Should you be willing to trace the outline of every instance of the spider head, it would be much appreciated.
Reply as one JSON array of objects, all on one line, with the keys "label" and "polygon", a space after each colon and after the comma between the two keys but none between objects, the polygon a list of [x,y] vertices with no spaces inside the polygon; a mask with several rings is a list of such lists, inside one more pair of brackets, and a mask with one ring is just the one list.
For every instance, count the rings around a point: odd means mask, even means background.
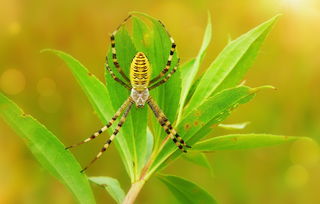
[{"label": "spider head", "polygon": [[131,91],[131,95],[130,95],[133,100],[135,103],[137,108],[141,108],[144,107],[145,104],[149,97],[149,93],[148,89],[144,89],[143,91],[137,91],[137,90],[133,88]]}]

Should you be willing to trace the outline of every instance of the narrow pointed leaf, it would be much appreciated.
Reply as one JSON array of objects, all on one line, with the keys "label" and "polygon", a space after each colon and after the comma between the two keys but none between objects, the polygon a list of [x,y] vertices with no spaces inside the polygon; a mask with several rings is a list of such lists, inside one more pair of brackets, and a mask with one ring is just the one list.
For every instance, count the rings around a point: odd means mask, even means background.
[{"label": "narrow pointed leaf", "polygon": [[193,83],[200,66],[206,53],[206,51],[210,43],[212,34],[212,29],[210,13],[208,13],[208,21],[206,29],[204,35],[202,44],[197,56],[194,60],[189,61],[189,63],[182,69],[181,69],[182,87],[179,110],[178,122],[179,122],[182,114],[182,110],[186,104],[186,100]]},{"label": "narrow pointed leaf", "polygon": [[89,180],[98,185],[106,189],[106,190],[115,201],[120,204],[123,200],[125,196],[125,193],[121,187],[120,184],[117,179],[116,179],[109,177],[90,177]]},{"label": "narrow pointed leaf", "polygon": [[86,176],[80,173],[81,167],[69,151],[65,150],[64,145],[58,140],[54,134],[50,132],[47,128],[29,115],[25,114],[18,106],[1,93],[0,94],[0,117],[23,139],[30,150],[38,160],[41,165],[68,187],[78,200],[79,203],[95,203],[93,195]]},{"label": "narrow pointed leaf", "polygon": [[172,193],[179,203],[181,203],[186,204],[184,203],[195,204],[201,203],[212,204],[217,203],[213,197],[206,190],[194,183],[183,178],[175,176],[169,175],[162,175],[158,177],[168,188]]},{"label": "narrow pointed leaf", "polygon": [[[78,61],[71,56],[61,51],[49,49],[43,51],[48,51],[54,53],[59,57],[66,63],[82,89],[88,98],[95,111],[102,122],[104,124],[111,119],[115,112],[115,110],[111,104],[111,101],[109,93],[105,86]],[[129,154],[127,143],[123,136],[119,135],[115,141],[116,147],[119,152],[123,162],[130,177],[133,178],[133,172],[131,166],[132,165],[130,153]],[[87,137],[87,135],[83,135],[83,138]],[[111,131],[109,128],[108,132],[111,133]],[[89,136],[92,133],[88,133]],[[95,127],[98,129],[99,127]]]},{"label": "narrow pointed leaf", "polygon": [[237,85],[247,71],[252,65],[255,58],[261,46],[267,35],[270,31],[273,25],[277,21],[278,15],[241,36],[237,39],[229,43],[209,67],[203,76],[196,89],[194,94],[185,110],[184,115],[191,111],[194,107],[198,105],[198,100],[208,98],[213,94],[226,88],[232,87]]},{"label": "narrow pointed leaf", "polygon": [[203,151],[208,152],[206,151],[227,150],[231,150],[246,149],[264,147],[269,146],[276,145],[289,142],[300,139],[310,139],[305,137],[299,137],[287,136],[267,134],[231,134],[227,135],[215,137],[199,142],[194,145],[193,150]]}]

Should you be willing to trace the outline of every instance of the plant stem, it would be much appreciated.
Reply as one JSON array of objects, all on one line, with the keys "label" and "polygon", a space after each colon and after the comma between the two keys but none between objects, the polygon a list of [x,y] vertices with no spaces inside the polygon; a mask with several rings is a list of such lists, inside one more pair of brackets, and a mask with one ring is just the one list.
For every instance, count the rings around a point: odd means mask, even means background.
[{"label": "plant stem", "polygon": [[146,176],[150,167],[154,161],[156,157],[160,152],[161,151],[168,140],[169,138],[169,136],[167,136],[161,143],[160,148],[157,150],[153,151],[153,152],[150,157],[147,163],[144,167],[141,174],[140,180],[145,179],[143,180],[147,180],[150,177],[146,178]]},{"label": "plant stem", "polygon": [[133,204],[141,190],[145,183],[147,178],[145,178],[150,167],[159,152],[161,151],[168,140],[169,138],[169,136],[167,136],[161,143],[160,147],[157,151],[153,151],[153,152],[151,155],[149,160],[145,166],[142,171],[141,176],[138,181],[132,184],[122,204]]},{"label": "plant stem", "polygon": [[145,180],[141,180],[137,181],[138,182],[132,184],[122,204],[133,204],[136,199],[138,195],[145,183]]}]

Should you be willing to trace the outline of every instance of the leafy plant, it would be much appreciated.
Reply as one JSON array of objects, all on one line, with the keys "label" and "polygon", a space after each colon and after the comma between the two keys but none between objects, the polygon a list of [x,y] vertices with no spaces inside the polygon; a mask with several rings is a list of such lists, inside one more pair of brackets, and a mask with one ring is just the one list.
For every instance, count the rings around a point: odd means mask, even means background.
[{"label": "leafy plant", "polygon": [[[209,17],[207,27],[205,31],[203,43],[197,56],[181,66],[173,77],[165,84],[152,91],[151,94],[168,117],[170,121],[176,121],[174,125],[179,133],[193,148],[183,157],[191,161],[211,168],[204,153],[211,151],[263,147],[299,139],[299,137],[288,137],[276,135],[260,134],[242,134],[224,135],[202,140],[205,136],[210,135],[211,130],[218,126],[229,128],[242,128],[245,124],[227,126],[220,123],[239,105],[249,102],[259,90],[274,88],[270,86],[264,86],[253,88],[238,84],[244,75],[251,66],[262,44],[278,17],[276,16],[229,43],[212,63],[204,74],[196,80],[196,76],[200,67],[211,39],[211,23]],[[119,134],[115,140],[115,144],[132,184],[126,196],[117,179],[104,177],[91,177],[90,181],[102,186],[107,190],[117,203],[133,203],[144,184],[153,175],[159,172],[182,154],[168,139],[155,118],[148,120],[148,112],[146,107],[142,109],[133,109]],[[95,203],[92,192],[89,186],[87,176],[78,172],[82,169],[69,151],[65,151],[60,141],[44,126],[30,116],[26,115],[11,101],[0,93],[0,115],[25,141],[28,147],[43,166],[71,190],[80,203]],[[165,65],[170,48],[170,40],[165,30],[158,20],[145,14],[133,13],[131,30],[128,25],[122,26],[116,36],[116,45],[119,62],[128,76],[131,59],[139,51],[143,51],[148,57],[153,68],[152,77],[158,74]],[[109,72],[105,74],[106,84],[102,83],[79,62],[71,56],[61,51],[48,49],[43,51],[53,53],[60,57],[67,65],[85,93],[102,123],[107,122],[130,93],[111,78]],[[191,181],[175,176],[159,174],[159,178],[177,198],[181,202],[195,203],[200,199],[205,203],[215,203],[213,196]],[[173,58],[172,68],[177,62],[177,52]],[[111,58],[111,48],[107,54]],[[115,70],[114,64],[110,64],[111,68]]]}]

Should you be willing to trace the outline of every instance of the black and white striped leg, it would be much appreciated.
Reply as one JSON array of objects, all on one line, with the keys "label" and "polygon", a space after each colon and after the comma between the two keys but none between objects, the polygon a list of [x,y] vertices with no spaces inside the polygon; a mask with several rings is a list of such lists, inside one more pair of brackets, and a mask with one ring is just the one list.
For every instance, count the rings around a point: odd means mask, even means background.
[{"label": "black and white striped leg", "polygon": [[167,73],[170,68],[173,56],[175,51],[176,45],[173,38],[172,37],[167,30],[164,25],[161,21],[159,21],[166,31],[170,39],[171,43],[171,47],[168,58],[167,63],[165,67],[160,73],[159,75],[154,78],[150,81],[150,84],[155,83],[157,81]]},{"label": "black and white striped leg", "polygon": [[80,145],[85,143],[89,142],[97,137],[110,127],[114,122],[120,115],[131,102],[131,98],[128,98],[121,106],[109,122],[99,130],[93,134],[88,138],[76,144],[67,147],[64,149],[69,149]]},{"label": "black and white striped leg", "polygon": [[150,87],[149,86],[149,90],[151,90],[163,84],[168,81],[170,77],[174,74],[179,66],[179,63],[180,59],[178,59],[177,65],[173,68],[175,69],[172,69],[170,73],[164,78],[156,83]]},{"label": "black and white striped leg", "polygon": [[168,129],[169,129],[172,135],[174,135],[175,140],[174,138],[173,140],[176,144],[177,141],[184,146],[188,148],[191,148],[191,146],[187,145],[185,142],[173,128],[171,124],[167,119],[168,118],[164,118],[163,121],[164,124],[163,127],[165,130]]},{"label": "black and white striped leg", "polygon": [[120,120],[120,121],[117,126],[113,133],[104,145],[100,151],[96,156],[85,168],[81,170],[81,173],[88,169],[94,162],[102,156],[102,155],[107,149],[110,145],[113,140],[119,132],[126,119],[127,116],[133,104],[133,102],[131,98],[130,97],[130,102],[128,106],[124,112]]},{"label": "black and white striped leg", "polygon": [[130,82],[129,78],[126,76],[119,64],[117,58],[115,43],[115,36],[118,31],[122,25],[124,25],[131,16],[130,14],[123,22],[123,23],[119,25],[117,29],[112,33],[110,38],[111,42],[112,57],[113,61],[114,64],[118,71],[124,79],[128,82]]},{"label": "black and white striped leg", "polygon": [[113,79],[119,83],[126,88],[126,89],[131,90],[131,86],[127,84],[117,77],[116,76],[111,69],[108,63],[108,58],[106,58],[106,62],[105,67],[106,65],[106,70],[109,72]]},{"label": "black and white striped leg", "polygon": [[191,148],[191,146],[187,145],[182,138],[181,138],[168,120],[167,118],[160,108],[150,96],[147,102],[154,113],[157,119],[160,124],[164,129],[168,135],[172,140],[175,144],[181,151],[186,153],[188,151],[184,148]]}]

